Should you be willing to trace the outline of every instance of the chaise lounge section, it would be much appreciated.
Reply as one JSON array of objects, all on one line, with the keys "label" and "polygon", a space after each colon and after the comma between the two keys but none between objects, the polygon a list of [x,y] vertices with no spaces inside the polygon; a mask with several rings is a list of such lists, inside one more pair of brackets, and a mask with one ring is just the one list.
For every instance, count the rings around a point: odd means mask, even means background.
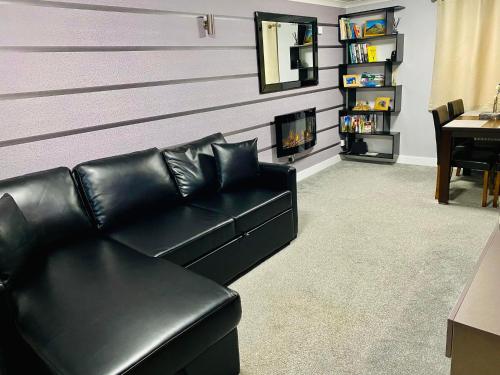
[{"label": "chaise lounge section", "polygon": [[[170,262],[145,256],[111,239],[103,237],[93,229],[81,204],[69,170],[64,167],[15,179],[0,184],[1,195],[7,190],[14,198],[39,238],[44,239],[40,244],[40,252],[22,278],[9,289],[8,312],[14,315],[18,334],[43,361],[30,371],[63,374],[116,374],[120,373],[143,374],[157,373],[174,374],[182,369],[188,374],[206,373],[187,370],[201,366],[196,361],[225,362],[232,370],[226,373],[238,373],[239,365],[236,327],[241,315],[239,296],[234,292]],[[30,354],[26,350],[17,353],[10,351],[10,358]],[[217,358],[222,348],[226,355]],[[14,336],[8,344],[19,340]],[[197,359],[204,354],[208,359]],[[209,355],[212,350],[217,356]]]},{"label": "chaise lounge section", "polygon": [[[259,179],[229,191],[218,191],[211,143],[225,142],[220,133],[186,145],[163,151],[153,149],[82,163],[72,171],[64,167],[0,181],[0,195],[11,194],[37,238],[36,254],[18,279],[7,288],[0,288],[2,329],[5,333],[0,344],[0,373],[111,374],[239,374],[237,326],[241,316],[240,296],[224,286],[290,242],[297,234],[295,169],[289,167],[261,163]],[[182,173],[174,164],[190,171],[198,170],[197,182],[194,173]]]}]

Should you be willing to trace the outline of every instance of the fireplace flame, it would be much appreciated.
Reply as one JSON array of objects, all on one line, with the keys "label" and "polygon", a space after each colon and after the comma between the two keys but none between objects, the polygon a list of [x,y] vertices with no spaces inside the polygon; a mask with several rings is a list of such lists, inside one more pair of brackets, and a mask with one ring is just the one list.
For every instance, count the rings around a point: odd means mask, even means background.
[{"label": "fireplace flame", "polygon": [[287,137],[282,140],[283,148],[292,148],[297,147],[306,143],[309,142],[313,141],[313,136],[312,132],[308,129],[306,129],[301,132],[297,132],[294,130],[290,130],[290,131]]}]

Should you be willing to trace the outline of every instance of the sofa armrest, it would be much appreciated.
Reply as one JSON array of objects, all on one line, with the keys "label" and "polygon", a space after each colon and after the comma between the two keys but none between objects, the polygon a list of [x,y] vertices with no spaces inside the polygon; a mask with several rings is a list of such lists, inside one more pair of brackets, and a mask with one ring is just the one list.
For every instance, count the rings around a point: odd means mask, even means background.
[{"label": "sofa armrest", "polygon": [[294,220],[294,226],[295,236],[298,232],[298,218],[297,195],[297,185],[296,170],[294,167],[287,165],[271,163],[259,162],[260,170],[260,186],[274,189],[289,190],[292,195],[292,205]]}]

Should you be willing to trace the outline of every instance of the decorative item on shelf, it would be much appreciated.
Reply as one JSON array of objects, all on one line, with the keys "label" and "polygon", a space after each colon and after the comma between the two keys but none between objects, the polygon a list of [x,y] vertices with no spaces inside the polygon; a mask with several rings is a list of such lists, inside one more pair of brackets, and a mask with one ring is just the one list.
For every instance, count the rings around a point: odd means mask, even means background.
[{"label": "decorative item on shelf", "polygon": [[348,75],[344,75],[343,77],[343,81],[344,87],[359,87],[360,85],[360,75],[358,74],[350,74]]},{"label": "decorative item on shelf", "polygon": [[377,47],[375,46],[367,46],[368,60],[369,63],[378,61],[377,60]]},{"label": "decorative item on shelf", "polygon": [[386,21],[383,19],[378,19],[374,20],[367,20],[365,24],[364,31],[364,37],[366,38],[368,37],[381,36],[385,35],[386,31]]},{"label": "decorative item on shelf", "polygon": [[379,73],[369,73],[365,72],[361,74],[360,85],[362,87],[379,87],[384,86],[384,75]]},{"label": "decorative item on shelf", "polygon": [[355,106],[353,107],[353,111],[368,111],[372,110],[371,106],[370,106],[368,101],[362,102],[364,101],[357,101]]},{"label": "decorative item on shelf", "polygon": [[394,34],[398,34],[398,30],[397,29],[401,19],[402,18],[398,17],[393,19],[393,29],[392,33]]},{"label": "decorative item on shelf", "polygon": [[391,98],[389,97],[377,97],[375,100],[374,110],[386,111],[390,110],[390,104]]},{"label": "decorative item on shelf", "polygon": [[397,62],[397,54],[396,50],[393,50],[391,53],[391,61],[395,62],[396,60]]},{"label": "decorative item on shelf", "polygon": [[351,149],[351,154],[360,155],[367,153],[368,151],[367,143],[361,138],[360,139],[356,139],[356,141],[352,144]]},{"label": "decorative item on shelf", "polygon": [[293,32],[292,35],[292,36],[294,39],[294,45],[297,45],[295,46],[299,45],[299,42],[297,32]]},{"label": "decorative item on shelf", "polygon": [[313,38],[312,32],[312,28],[307,28],[305,31],[303,44],[305,45],[309,45],[312,44]]}]

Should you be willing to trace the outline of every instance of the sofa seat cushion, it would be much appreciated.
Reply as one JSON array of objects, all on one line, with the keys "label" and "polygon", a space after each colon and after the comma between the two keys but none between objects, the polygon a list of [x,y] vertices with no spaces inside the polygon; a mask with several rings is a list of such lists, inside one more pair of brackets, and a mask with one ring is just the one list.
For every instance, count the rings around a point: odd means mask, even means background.
[{"label": "sofa seat cushion", "polygon": [[186,265],[231,240],[236,236],[234,224],[234,220],[228,215],[189,206],[177,206],[145,218],[141,218],[125,226],[120,227],[109,232],[108,236],[115,240],[149,256],[161,257],[180,265]]},{"label": "sofa seat cushion", "polygon": [[226,214],[234,218],[237,233],[240,234],[246,232],[262,224],[266,221],[270,219],[292,207],[292,199],[290,191],[279,191],[263,188],[255,188],[230,192],[224,192],[204,197],[197,198],[191,202],[191,205],[213,211]]},{"label": "sofa seat cushion", "polygon": [[89,239],[52,251],[30,281],[17,286],[12,293],[18,327],[22,336],[49,366],[53,372],[58,374],[89,375],[117,374],[133,369],[132,373],[141,373],[141,365],[150,368],[151,360],[162,363],[161,373],[174,373],[198,356],[205,349],[222,338],[236,327],[241,315],[240,299],[236,293],[170,262],[145,256],[111,240]]}]

